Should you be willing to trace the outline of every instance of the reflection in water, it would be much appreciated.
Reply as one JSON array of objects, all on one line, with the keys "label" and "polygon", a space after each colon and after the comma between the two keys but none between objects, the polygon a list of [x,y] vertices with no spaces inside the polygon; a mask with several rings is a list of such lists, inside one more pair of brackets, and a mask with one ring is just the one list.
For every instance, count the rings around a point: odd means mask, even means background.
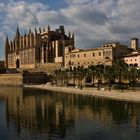
[{"label": "reflection in water", "polygon": [[[130,139],[135,136],[135,140],[140,134],[139,122],[140,116],[140,104],[133,103],[127,102],[122,102],[98,98],[94,98],[90,96],[86,96],[70,94],[55,93],[37,90],[30,89],[14,88],[1,88],[0,93],[0,109],[2,103],[5,102],[5,112],[7,131],[15,131],[17,136],[13,137],[16,139],[20,138],[25,139],[29,138],[30,139],[54,138],[75,139],[121,139]],[[0,133],[0,140],[1,138],[1,131]]]}]

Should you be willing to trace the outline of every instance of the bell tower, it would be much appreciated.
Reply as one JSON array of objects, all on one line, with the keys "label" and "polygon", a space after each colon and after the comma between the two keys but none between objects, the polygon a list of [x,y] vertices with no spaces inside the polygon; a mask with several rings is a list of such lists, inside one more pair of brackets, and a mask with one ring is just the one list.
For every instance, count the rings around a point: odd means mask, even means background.
[{"label": "bell tower", "polygon": [[136,50],[138,50],[139,45],[138,44],[138,38],[132,38],[131,41],[131,49]]}]

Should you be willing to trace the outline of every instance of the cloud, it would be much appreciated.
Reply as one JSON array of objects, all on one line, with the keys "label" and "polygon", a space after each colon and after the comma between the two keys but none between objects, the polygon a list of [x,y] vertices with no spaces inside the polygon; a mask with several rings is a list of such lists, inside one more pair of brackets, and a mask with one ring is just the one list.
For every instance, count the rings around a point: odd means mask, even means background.
[{"label": "cloud", "polygon": [[34,26],[37,24],[38,24],[38,20],[36,16],[37,11],[42,10],[46,10],[47,8],[47,6],[42,5],[44,4],[38,3],[30,4],[26,2],[22,1],[20,2],[15,3],[11,3],[7,5],[6,5],[5,9],[7,9],[6,12],[6,17],[4,21],[4,24],[8,24],[9,26],[18,25],[23,28]]},{"label": "cloud", "polygon": [[86,5],[92,2],[96,1],[98,0],[68,0],[67,2],[71,3],[69,4],[73,4],[76,5],[74,4],[80,5],[78,4],[82,5]]},{"label": "cloud", "polygon": [[[97,47],[98,45],[108,41],[118,41],[125,42],[129,45],[129,41],[132,36],[140,37],[140,7],[139,9],[140,1],[138,0],[64,0],[67,6],[55,9],[50,8],[46,1],[45,3],[41,2],[36,2],[32,0],[26,1],[28,0],[12,0],[8,1],[0,0],[0,24],[1,28],[0,35],[1,38],[4,34],[8,34],[11,38],[15,34],[15,30],[17,25],[19,26],[21,31],[26,31],[30,28],[34,29],[34,27],[44,27],[50,24],[51,28],[56,28],[62,24],[66,27],[66,32],[70,31],[75,33],[76,43],[76,47],[82,48]],[[3,39],[1,42],[4,44]]]},{"label": "cloud", "polygon": [[[100,40],[101,43],[105,40],[119,41],[124,42],[129,42],[129,40],[132,36],[136,36],[139,37],[140,35],[139,25],[140,21],[140,11],[139,7],[140,1],[138,0],[107,0],[109,1],[101,0],[90,1],[86,0],[81,2],[83,3],[87,2],[89,4],[83,4],[81,5],[80,1],[75,5],[73,5],[77,2],[73,0],[70,5],[68,9],[64,9],[69,12],[64,12],[66,13],[70,13],[70,15],[66,15],[73,20],[74,20],[82,31],[81,32],[83,32],[82,37],[85,32],[85,39],[89,38],[93,38],[86,44],[90,46],[91,46]],[[79,39],[78,44],[82,44]],[[80,33],[79,33],[79,37],[80,39]]]}]

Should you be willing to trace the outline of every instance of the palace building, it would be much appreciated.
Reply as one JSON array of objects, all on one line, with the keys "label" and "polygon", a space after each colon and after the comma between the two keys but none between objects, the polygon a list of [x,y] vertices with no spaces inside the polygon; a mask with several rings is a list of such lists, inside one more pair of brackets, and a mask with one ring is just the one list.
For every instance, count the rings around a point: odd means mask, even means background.
[{"label": "palace building", "polygon": [[11,68],[19,68],[23,69],[36,68],[36,67],[39,63],[41,65],[49,63],[59,63],[62,67],[64,64],[64,59],[65,49],[66,47],[69,51],[74,49],[74,34],[68,33],[70,34],[66,35],[65,32],[64,26],[59,26],[59,28],[55,30],[51,30],[49,26],[48,25],[47,29],[43,29],[39,28],[39,31],[35,30],[33,33],[30,29],[28,34],[21,35],[19,31],[18,27],[14,38],[10,41],[9,42],[8,37],[6,38],[5,47],[5,62],[6,68],[10,69]]},{"label": "palace building", "polygon": [[135,47],[136,47],[135,44],[134,40],[131,41],[133,41],[132,46],[134,47],[129,48],[125,45],[123,45],[118,42],[114,43],[110,43],[104,44],[97,48],[89,49],[83,50],[85,49],[75,49],[70,52],[69,51],[66,55],[65,53],[65,67],[68,68],[72,67],[71,68],[79,66],[82,66],[87,67],[91,65],[103,64],[107,65],[111,65],[117,60],[122,58],[122,56],[129,54],[131,54]]},{"label": "palace building", "polygon": [[131,41],[131,47],[133,50],[133,52],[129,54],[122,57],[125,62],[125,64],[126,62],[129,67],[135,66],[133,67],[139,67],[140,69],[140,51],[138,42],[138,38],[132,38]]}]

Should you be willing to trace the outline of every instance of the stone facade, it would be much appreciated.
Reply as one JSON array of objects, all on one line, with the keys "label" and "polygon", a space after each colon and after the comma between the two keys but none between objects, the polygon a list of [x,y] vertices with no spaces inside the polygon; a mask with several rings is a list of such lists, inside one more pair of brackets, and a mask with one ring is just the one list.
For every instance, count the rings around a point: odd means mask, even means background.
[{"label": "stone facade", "polygon": [[70,46],[71,46],[71,49],[74,49],[74,34],[68,33],[70,34],[66,35],[65,32],[64,26],[60,26],[58,30],[57,28],[55,31],[50,29],[49,25],[47,28],[48,29],[43,29],[39,28],[39,32],[35,29],[34,33],[30,30],[29,29],[29,33],[24,35],[20,35],[19,29],[17,28],[16,34],[13,40],[9,41],[7,36],[5,46],[5,60],[6,68],[19,68],[23,69],[30,68],[36,68],[36,64],[56,63],[62,63],[60,64],[64,65],[64,59],[63,61],[65,47]]},{"label": "stone facade", "polygon": [[94,49],[84,50],[80,49],[76,49],[72,51],[65,54],[65,67],[67,68],[72,67],[83,66],[88,67],[90,65],[103,64],[108,65],[112,65],[113,62],[119,59],[124,55],[129,54],[131,53],[133,49],[126,47],[128,46],[122,45],[118,42],[116,43],[110,43],[104,44],[99,47]]},{"label": "stone facade", "polygon": [[131,67],[132,66],[139,67],[140,69],[140,53],[136,52],[132,52],[134,53],[124,56],[123,60],[124,58],[125,63],[129,64],[127,65]]}]

